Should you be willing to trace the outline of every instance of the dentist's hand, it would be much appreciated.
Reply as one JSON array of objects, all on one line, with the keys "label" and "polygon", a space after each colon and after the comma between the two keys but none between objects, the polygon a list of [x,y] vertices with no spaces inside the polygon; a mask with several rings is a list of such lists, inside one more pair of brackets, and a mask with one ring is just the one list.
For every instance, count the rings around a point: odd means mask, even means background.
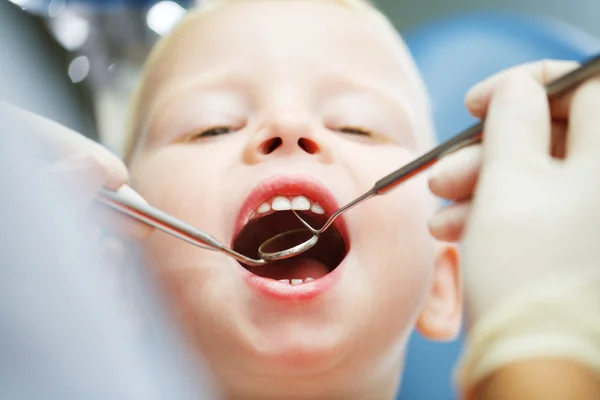
[{"label": "dentist's hand", "polygon": [[124,163],[115,155],[99,144],[55,122],[7,104],[0,102],[0,114],[4,121],[11,121],[18,129],[18,134],[25,134],[41,148],[47,168],[39,173],[47,174],[55,181],[73,189],[72,194],[76,199],[73,214],[75,218],[93,209],[98,215],[97,222],[104,231],[116,237],[129,240],[143,240],[151,235],[153,229],[128,217],[122,216],[97,205],[93,200],[101,187],[116,191],[135,200],[144,201],[139,195],[126,185],[128,178],[128,172]]},{"label": "dentist's hand", "polygon": [[591,79],[567,95],[552,102],[548,101],[543,85],[578,67],[574,62],[542,62],[519,67],[488,79],[471,90],[467,97],[467,105],[475,116],[486,119],[483,145],[458,151],[440,162],[431,173],[430,188],[435,195],[457,202],[435,215],[429,227],[435,236],[443,240],[462,240],[464,247],[464,280],[470,321],[475,321],[489,309],[518,290],[548,277],[566,273],[576,274],[590,268],[599,268],[600,258],[600,157],[600,78]]},{"label": "dentist's hand", "polygon": [[[430,188],[435,195],[455,203],[451,206],[447,207],[432,220],[430,225],[431,233],[438,239],[448,241],[456,241],[460,240],[471,204],[471,199],[477,183],[482,162],[482,145],[475,145],[460,150],[447,156],[441,160],[432,168],[430,180]],[[544,85],[557,78],[577,68],[578,64],[574,62],[564,61],[545,61],[521,65],[499,73],[473,87],[467,94],[465,101],[467,108],[473,116],[482,119],[487,115],[491,100],[493,96],[499,88],[506,84],[507,79],[525,75]],[[560,100],[549,103],[551,123],[551,141],[548,148],[550,154],[556,158],[565,158],[565,141],[568,124],[573,93],[563,96]]]},{"label": "dentist's hand", "polygon": [[467,316],[468,338],[457,378],[466,399],[497,399],[597,398],[600,391],[597,378],[600,367],[600,314],[597,306],[600,299],[600,156],[600,78],[591,79],[567,95],[552,102],[548,101],[543,85],[575,68],[574,63],[544,62],[524,66],[499,74],[476,86],[467,96],[467,105],[474,115],[485,120],[483,145],[461,150],[441,161],[431,173],[430,187],[433,193],[455,203],[438,213],[430,222],[430,231],[440,240],[461,241],[463,246],[463,278]]}]

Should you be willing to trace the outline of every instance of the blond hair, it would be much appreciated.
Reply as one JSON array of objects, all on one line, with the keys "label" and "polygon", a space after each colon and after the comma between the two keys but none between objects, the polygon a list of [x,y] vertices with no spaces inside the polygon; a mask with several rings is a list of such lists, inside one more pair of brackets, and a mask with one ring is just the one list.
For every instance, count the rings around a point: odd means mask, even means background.
[{"label": "blond hair", "polygon": [[[179,23],[170,33],[159,40],[150,53],[142,71],[138,85],[132,96],[132,102],[129,110],[125,132],[123,151],[126,162],[130,160],[140,131],[140,118],[143,111],[141,107],[141,100],[146,94],[146,84],[153,67],[163,54],[169,43],[183,31],[185,27],[199,16],[205,16],[211,12],[225,5],[253,1],[265,1],[263,0],[214,0],[210,1],[201,1],[200,4],[191,9]],[[394,30],[395,29],[392,24],[385,15],[384,16],[370,0],[314,0],[317,1],[330,2],[343,5],[359,11]],[[429,106],[428,100],[424,86],[421,84],[425,93],[424,100],[427,110]],[[271,0],[274,1],[287,1],[285,0]],[[420,81],[420,76],[416,78]]]}]

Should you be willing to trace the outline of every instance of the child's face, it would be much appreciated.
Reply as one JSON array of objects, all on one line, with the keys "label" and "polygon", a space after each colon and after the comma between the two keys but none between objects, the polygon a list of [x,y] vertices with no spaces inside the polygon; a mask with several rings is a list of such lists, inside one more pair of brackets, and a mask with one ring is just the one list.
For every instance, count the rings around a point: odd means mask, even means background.
[{"label": "child's face", "polygon": [[[433,143],[426,120],[424,97],[410,59],[389,28],[351,8],[330,2],[304,1],[256,1],[228,5],[190,21],[170,41],[149,76],[142,106],[142,130],[130,165],[133,185],[150,203],[206,231],[229,246],[252,212],[279,195],[292,199],[302,195],[320,204],[328,214],[371,188],[375,181],[414,158]],[[222,384],[232,390],[266,390],[265,384],[301,391],[304,378],[322,386],[351,385],[347,378],[373,372],[383,365],[397,375],[404,343],[431,291],[437,246],[429,236],[426,221],[436,206],[423,177],[418,177],[386,195],[375,198],[348,212],[330,232],[340,231],[343,238],[323,238],[316,254],[252,271],[264,275],[258,279],[233,260],[220,253],[202,250],[158,232],[147,244],[147,251],[169,291],[176,310],[192,333],[200,350]],[[276,215],[264,225],[285,230],[284,218]],[[445,280],[451,294],[435,294],[453,303],[453,277]],[[314,278],[296,286],[278,280]],[[255,246],[247,235],[239,249]],[[214,127],[222,128],[205,137],[198,134]],[[354,132],[360,128],[372,133]]]}]

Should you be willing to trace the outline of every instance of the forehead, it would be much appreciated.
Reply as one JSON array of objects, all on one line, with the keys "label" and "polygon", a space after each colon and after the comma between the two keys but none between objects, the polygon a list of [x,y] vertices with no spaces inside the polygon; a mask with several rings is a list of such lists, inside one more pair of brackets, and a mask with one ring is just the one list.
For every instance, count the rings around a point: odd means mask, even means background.
[{"label": "forehead", "polygon": [[198,13],[189,17],[167,42],[151,67],[151,84],[157,88],[178,79],[194,78],[203,73],[213,74],[217,71],[234,70],[245,71],[255,79],[268,78],[269,82],[282,81],[291,76],[309,78],[320,73],[334,73],[340,71],[362,77],[375,85],[380,84],[400,90],[414,87],[416,73],[410,57],[393,28],[366,11],[353,8],[333,1],[319,0],[283,1],[255,0],[226,4],[206,13]]}]

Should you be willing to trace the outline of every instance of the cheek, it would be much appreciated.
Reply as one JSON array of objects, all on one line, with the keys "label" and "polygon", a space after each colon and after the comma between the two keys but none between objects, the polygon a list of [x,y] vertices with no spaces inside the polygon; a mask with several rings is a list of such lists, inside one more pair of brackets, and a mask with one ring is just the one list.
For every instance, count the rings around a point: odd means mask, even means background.
[{"label": "cheek", "polygon": [[[215,174],[206,173],[211,160],[193,153],[187,149],[165,149],[151,152],[136,160],[130,167],[132,184],[151,205],[189,224],[205,231],[218,238],[222,237],[222,215],[219,198],[222,187]],[[162,267],[176,267],[187,268],[201,260],[205,263],[212,263],[216,253],[197,248],[162,232],[156,232],[148,242],[147,252],[155,263]]]},{"label": "cheek", "polygon": [[[156,232],[144,245],[143,251],[147,262],[158,280],[166,290],[172,310],[190,333],[202,352],[210,359],[214,354],[221,355],[222,349],[231,348],[231,343],[224,343],[232,338],[226,335],[216,336],[202,324],[208,321],[218,323],[220,327],[239,325],[236,314],[229,313],[225,303],[214,300],[223,298],[223,293],[236,293],[236,288],[230,274],[223,273],[225,266],[222,264],[229,262],[222,254],[198,248],[162,232]],[[210,161],[198,154],[191,154],[187,151],[166,151],[157,151],[138,160],[130,167],[132,183],[148,201],[152,205],[192,225],[208,232],[218,238],[222,237],[223,218],[219,205],[222,182],[218,182],[215,177],[223,174],[206,174],[207,166]],[[218,170],[225,167],[212,163],[213,167]],[[213,302],[211,307],[205,306],[208,302]]]},{"label": "cheek", "polygon": [[386,253],[390,255],[390,261],[395,260],[405,268],[420,267],[432,267],[434,256],[434,241],[429,232],[427,222],[434,212],[434,198],[427,190],[425,177],[417,177],[392,191],[375,199],[370,214],[372,218],[371,226],[378,231],[381,236],[386,238],[385,242],[390,247]]},{"label": "cheek", "polygon": [[[397,319],[413,318],[428,291],[433,271],[435,251],[435,241],[428,232],[427,221],[435,210],[435,199],[428,190],[426,176],[420,175],[409,180],[386,194],[374,197],[357,208],[352,220],[352,230],[357,249],[356,256],[367,278],[372,280],[378,305],[384,309],[392,310]],[[367,187],[414,158],[407,152],[396,151],[392,154],[379,155],[377,164],[373,161],[368,172],[360,172],[369,177],[362,183]]]},{"label": "cheek", "polygon": [[374,198],[356,216],[356,256],[359,280],[364,282],[361,288],[365,290],[369,305],[367,318],[370,326],[368,337],[373,354],[387,354],[391,361],[396,361],[401,356],[410,333],[415,324],[429,291],[433,271],[435,243],[428,233],[426,223],[429,205],[427,192],[422,189],[423,184],[416,182],[412,185],[408,184],[385,195]]},{"label": "cheek", "polygon": [[[375,196],[359,206],[349,218],[353,224],[353,236],[360,242],[378,253],[368,255],[380,261],[371,268],[391,268],[407,274],[411,271],[429,269],[433,266],[434,242],[428,230],[427,222],[435,210],[435,199],[429,191],[425,174],[421,174],[408,180],[385,194]],[[413,160],[415,156],[411,151],[394,147],[371,152],[361,155],[362,159],[351,165],[353,173],[363,188],[373,187],[374,183],[393,171]],[[368,263],[369,260],[360,260]]]},{"label": "cheek", "polygon": [[426,198],[419,184],[405,186],[383,196],[375,198],[363,211],[359,222],[363,227],[357,240],[357,255],[361,272],[365,281],[371,282],[370,288],[371,310],[379,310],[370,314],[372,325],[379,327],[375,340],[386,346],[385,350],[392,358],[402,352],[406,338],[415,323],[424,302],[428,294],[433,272],[435,243],[428,233],[426,225],[427,206],[423,204]]},{"label": "cheek", "polygon": [[189,223],[199,222],[208,223],[202,216],[215,215],[214,210],[218,209],[218,196],[221,190],[217,176],[220,175],[206,172],[221,168],[202,154],[196,154],[188,149],[174,149],[158,150],[140,158],[130,166],[132,184],[146,199],[152,205]]},{"label": "cheek", "polygon": [[380,280],[383,285],[391,284],[397,290],[408,293],[414,289],[419,290],[426,285],[434,265],[435,243],[428,230],[427,223],[428,217],[434,213],[433,200],[424,187],[422,182],[415,180],[387,194],[370,199],[370,204],[366,204],[359,217],[357,223],[360,227],[356,240],[360,247],[361,264],[368,266],[373,273],[388,277],[388,280]]}]

